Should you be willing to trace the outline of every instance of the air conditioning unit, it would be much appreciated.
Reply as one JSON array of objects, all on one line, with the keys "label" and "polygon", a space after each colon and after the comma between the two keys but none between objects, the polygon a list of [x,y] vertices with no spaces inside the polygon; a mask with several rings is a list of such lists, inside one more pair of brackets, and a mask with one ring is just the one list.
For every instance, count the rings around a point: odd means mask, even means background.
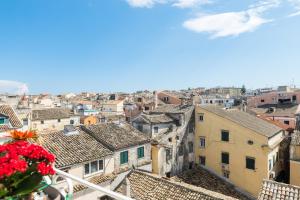
[{"label": "air conditioning unit", "polygon": [[276,175],[274,171],[271,171],[269,174],[269,179],[271,180],[275,179],[275,175]]}]

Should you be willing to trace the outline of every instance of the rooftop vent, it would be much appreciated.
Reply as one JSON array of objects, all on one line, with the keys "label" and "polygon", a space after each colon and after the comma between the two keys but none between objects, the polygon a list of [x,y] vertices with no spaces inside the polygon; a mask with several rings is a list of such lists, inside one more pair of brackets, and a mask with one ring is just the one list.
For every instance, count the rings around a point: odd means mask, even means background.
[{"label": "rooftop vent", "polygon": [[79,134],[79,131],[72,125],[65,125],[64,128],[64,134],[67,135],[74,135]]}]

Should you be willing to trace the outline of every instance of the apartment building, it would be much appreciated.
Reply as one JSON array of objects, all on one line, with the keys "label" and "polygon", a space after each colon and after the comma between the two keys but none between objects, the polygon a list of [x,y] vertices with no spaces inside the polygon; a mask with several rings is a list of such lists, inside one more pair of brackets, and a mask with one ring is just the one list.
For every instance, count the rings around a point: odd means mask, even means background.
[{"label": "apartment building", "polygon": [[157,107],[157,108],[149,113],[145,113],[138,117],[133,122],[133,126],[142,132],[153,140],[152,145],[152,164],[153,172],[161,176],[173,176],[181,172],[185,169],[193,167],[194,163],[194,121],[193,116],[194,110],[194,106],[182,105],[184,106],[176,105],[165,105]]},{"label": "apartment building", "polygon": [[195,142],[195,155],[196,163],[201,165],[227,180],[251,195],[257,197],[263,179],[275,179],[282,170],[283,166],[279,159],[280,144],[285,136],[282,129],[266,121],[249,114],[245,112],[234,109],[223,109],[217,106],[212,105],[196,106],[195,123],[196,123]]}]

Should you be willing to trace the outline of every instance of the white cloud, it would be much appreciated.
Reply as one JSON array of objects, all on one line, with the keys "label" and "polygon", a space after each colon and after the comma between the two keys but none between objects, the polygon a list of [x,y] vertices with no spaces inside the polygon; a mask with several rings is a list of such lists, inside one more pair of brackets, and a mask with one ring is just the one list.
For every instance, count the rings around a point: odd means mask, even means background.
[{"label": "white cloud", "polygon": [[154,4],[159,3],[163,3],[166,1],[162,0],[126,0],[130,6],[135,7],[144,8],[142,7],[150,8],[154,6]]},{"label": "white cloud", "polygon": [[296,11],[296,12],[293,13],[287,16],[290,17],[299,16],[300,14],[300,0],[288,0],[291,5],[293,6]]},{"label": "white cloud", "polygon": [[209,4],[213,2],[210,0],[177,0],[174,4],[173,2],[173,6],[181,8],[189,8],[194,7],[200,5]]},{"label": "white cloud", "polygon": [[5,80],[0,80],[0,93],[18,94],[21,94],[28,93],[28,86],[24,83],[15,81]]},{"label": "white cloud", "polygon": [[229,36],[236,36],[242,33],[254,31],[257,28],[263,24],[264,24],[273,20],[266,19],[262,17],[263,13],[271,8],[279,6],[280,2],[279,0],[266,0],[264,1],[260,1],[256,4],[250,5],[248,9],[244,11],[234,12],[228,12],[216,14],[204,15],[190,19],[184,22],[183,26],[188,29],[199,33],[204,32],[211,34],[213,38]]}]

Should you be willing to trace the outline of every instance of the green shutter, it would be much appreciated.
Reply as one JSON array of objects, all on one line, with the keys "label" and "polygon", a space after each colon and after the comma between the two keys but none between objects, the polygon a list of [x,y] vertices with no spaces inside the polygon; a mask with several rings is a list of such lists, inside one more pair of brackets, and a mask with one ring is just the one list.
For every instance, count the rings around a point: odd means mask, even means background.
[{"label": "green shutter", "polygon": [[121,152],[120,155],[120,164],[123,164],[128,163],[128,151],[123,151],[125,152]]},{"label": "green shutter", "polygon": [[138,155],[138,159],[145,157],[144,156],[144,147],[140,147],[137,149],[138,153],[137,151]]}]

